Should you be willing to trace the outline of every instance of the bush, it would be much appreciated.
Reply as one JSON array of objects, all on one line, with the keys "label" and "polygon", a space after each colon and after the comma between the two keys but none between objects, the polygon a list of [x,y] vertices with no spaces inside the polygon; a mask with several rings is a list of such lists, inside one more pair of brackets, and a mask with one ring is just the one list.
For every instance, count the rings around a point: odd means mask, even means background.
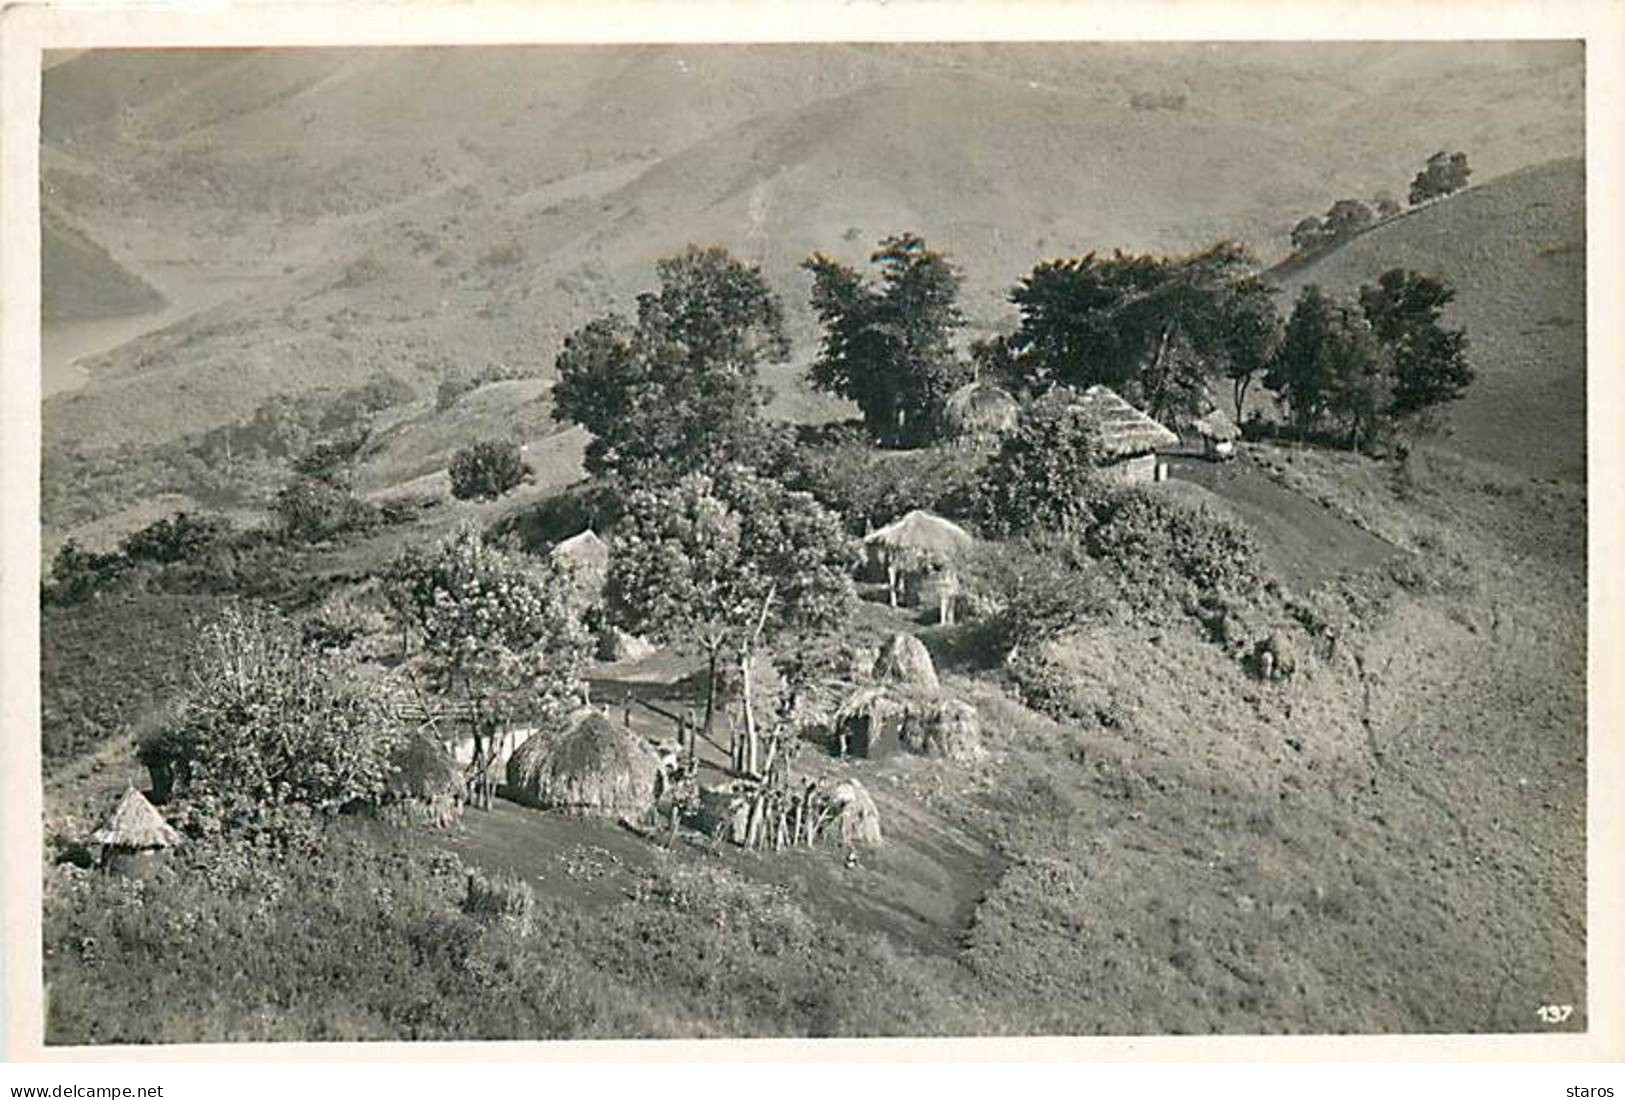
[{"label": "bush", "polygon": [[1187,503],[1155,489],[1125,488],[1106,493],[1096,502],[1084,542],[1090,556],[1110,564],[1123,588],[1137,597],[1143,607],[1172,599],[1183,600],[1193,592],[1247,595],[1263,586],[1264,569],[1255,538],[1247,528],[1203,505]]},{"label": "bush", "polygon": [[985,632],[987,648],[1001,656],[1023,646],[1057,637],[1109,613],[1111,604],[1110,585],[1074,541],[1050,535],[981,545],[965,567],[967,588],[973,600],[987,608],[979,629]]},{"label": "bush", "polygon": [[467,879],[463,911],[478,918],[495,920],[523,935],[531,931],[536,905],[535,893],[528,883],[511,872],[488,875],[478,870],[470,870]]},{"label": "bush", "polygon": [[296,626],[270,610],[232,605],[200,632],[193,670],[193,690],[181,700],[173,721],[143,744],[143,760],[168,766],[202,820],[226,826],[255,818],[262,809],[286,803],[334,810],[354,801],[377,800],[390,773],[398,734],[357,676],[352,662],[307,648]]},{"label": "bush", "polygon": [[916,508],[954,517],[968,516],[978,460],[975,453],[961,447],[945,446],[906,451],[881,450],[864,441],[861,431],[841,430],[821,444],[793,448],[778,478],[790,488],[811,493],[822,505],[840,514],[849,532],[861,533],[889,522]]},{"label": "bush", "polygon": [[121,551],[132,561],[144,561],[164,564],[195,560],[226,539],[230,532],[229,523],[218,517],[197,517],[179,511],[172,517],[160,520],[126,537],[121,544]]},{"label": "bush", "polygon": [[52,584],[45,594],[55,602],[63,604],[78,603],[115,585],[129,569],[129,559],[119,552],[101,553],[84,549],[76,540],[69,538],[60,547],[51,567]]},{"label": "bush", "polygon": [[348,489],[321,478],[300,476],[279,491],[273,504],[273,511],[283,537],[294,542],[311,543],[323,541],[343,534],[367,529],[379,523],[380,515],[375,507],[355,497]]},{"label": "bush", "polygon": [[482,441],[459,450],[454,455],[449,468],[453,496],[460,500],[478,499],[493,500],[507,493],[528,479],[533,471],[524,461],[520,445],[510,441]]},{"label": "bush", "polygon": [[1104,491],[1097,469],[1102,457],[1094,424],[1089,414],[1074,404],[1069,391],[1058,389],[1025,407],[1015,429],[1005,435],[999,450],[989,458],[981,474],[975,496],[975,509],[984,529],[991,534],[1002,535],[1037,531],[1074,532],[1091,520],[1091,502]]}]

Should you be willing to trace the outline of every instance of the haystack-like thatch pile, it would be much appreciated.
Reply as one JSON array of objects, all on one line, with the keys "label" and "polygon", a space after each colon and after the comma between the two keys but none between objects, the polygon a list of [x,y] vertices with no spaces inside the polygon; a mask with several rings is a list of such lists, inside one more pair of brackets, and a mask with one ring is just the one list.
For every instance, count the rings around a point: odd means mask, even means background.
[{"label": "haystack-like thatch pile", "polygon": [[874,666],[873,675],[883,683],[902,685],[918,690],[933,692],[940,690],[940,683],[928,650],[917,636],[900,632],[892,636],[882,648]]},{"label": "haystack-like thatch pile", "polygon": [[640,816],[654,805],[659,767],[658,755],[641,737],[608,721],[598,712],[585,712],[559,730],[540,730],[516,748],[507,763],[507,796],[528,805],[578,814],[629,817]]},{"label": "haystack-like thatch pile", "polygon": [[1102,451],[1107,458],[1115,460],[1153,453],[1159,449],[1177,446],[1180,441],[1175,433],[1134,407],[1109,388],[1094,384],[1074,400],[1075,407],[1083,411],[1090,422],[1095,426]]},{"label": "haystack-like thatch pile", "polygon": [[1010,430],[1016,425],[1020,414],[1020,405],[1013,396],[1001,387],[987,382],[973,381],[954,391],[943,405],[943,421],[955,436],[972,439],[992,437]]},{"label": "haystack-like thatch pile", "polygon": [[131,786],[126,791],[105,823],[92,834],[92,839],[105,848],[129,852],[157,850],[172,847],[181,841],[180,833],[168,824],[141,792]]},{"label": "haystack-like thatch pile", "polygon": [[923,721],[904,723],[902,730],[905,747],[920,754],[941,756],[957,763],[977,763],[987,758],[987,752],[982,743],[980,718],[975,708],[963,700],[949,698],[940,700],[925,714]]},{"label": "haystack-like thatch pile", "polygon": [[611,624],[606,626],[598,636],[597,656],[599,660],[614,663],[642,660],[656,652],[658,647],[645,638],[628,632]]},{"label": "haystack-like thatch pile", "polygon": [[435,738],[424,732],[407,739],[394,759],[395,770],[386,782],[387,808],[392,815],[436,825],[448,825],[455,821],[461,808],[465,788],[463,772],[454,758]]},{"label": "haystack-like thatch pile", "polygon": [[1241,433],[1231,417],[1220,408],[1216,407],[1192,423],[1192,427],[1199,437],[1216,442],[1229,442],[1239,438]]},{"label": "haystack-like thatch pile", "polygon": [[835,818],[821,830],[820,836],[835,839],[842,847],[877,846],[883,844],[879,811],[873,799],[860,782],[854,779],[840,781],[831,791],[829,797]]}]

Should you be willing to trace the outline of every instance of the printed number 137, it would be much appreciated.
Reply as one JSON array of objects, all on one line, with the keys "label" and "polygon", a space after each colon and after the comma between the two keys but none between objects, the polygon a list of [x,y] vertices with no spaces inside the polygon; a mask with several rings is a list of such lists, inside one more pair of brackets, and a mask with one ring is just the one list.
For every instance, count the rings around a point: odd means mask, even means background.
[{"label": "printed number 137", "polygon": [[1552,1005],[1541,1005],[1537,1010],[1537,1015],[1541,1021],[1547,1024],[1559,1024],[1568,1021],[1572,1015],[1574,1010],[1572,1005]]}]

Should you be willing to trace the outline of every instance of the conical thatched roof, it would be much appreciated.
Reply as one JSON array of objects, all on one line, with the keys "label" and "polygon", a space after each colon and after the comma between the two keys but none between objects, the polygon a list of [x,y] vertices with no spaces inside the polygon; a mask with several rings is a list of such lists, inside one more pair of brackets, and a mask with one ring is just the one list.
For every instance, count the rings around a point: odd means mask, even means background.
[{"label": "conical thatched roof", "polygon": [[549,553],[551,559],[557,564],[570,570],[582,590],[594,595],[600,594],[606,581],[610,554],[608,546],[593,530],[589,529],[553,545]]},{"label": "conical thatched roof", "polygon": [[1222,409],[1216,407],[1191,425],[1200,437],[1217,441],[1230,441],[1239,437],[1240,432],[1234,422]]},{"label": "conical thatched roof", "polygon": [[614,724],[595,711],[581,714],[558,730],[540,730],[516,748],[507,762],[508,795],[526,804],[578,814],[614,816],[638,816],[654,804],[659,762],[656,751],[636,734]]},{"label": "conical thatched roof", "polygon": [[999,433],[1010,430],[1017,422],[1020,412],[1020,405],[1012,395],[1000,387],[991,383],[976,381],[962,386],[949,396],[943,407],[943,418],[949,429],[960,435],[978,435]]},{"label": "conical thatched roof", "polygon": [[1073,406],[1083,411],[1096,429],[1103,452],[1109,458],[1118,459],[1151,453],[1161,448],[1176,446],[1180,441],[1175,433],[1134,407],[1109,388],[1096,384],[1090,387],[1075,399]]},{"label": "conical thatched roof", "polygon": [[911,634],[897,633],[891,637],[882,649],[875,663],[874,676],[881,681],[908,686],[922,691],[935,692],[941,688],[929,652],[919,638]]},{"label": "conical thatched roof", "polygon": [[96,842],[107,847],[129,850],[168,848],[180,842],[180,834],[166,822],[144,795],[131,785],[126,791],[107,821],[92,836]]},{"label": "conical thatched roof", "polygon": [[942,517],[927,511],[916,509],[887,525],[865,536],[864,541],[868,546],[922,552],[944,557],[950,557],[971,547],[974,543],[974,537],[962,527]]},{"label": "conical thatched roof", "polygon": [[905,747],[917,753],[944,757],[958,763],[975,763],[984,760],[988,754],[982,743],[980,718],[974,706],[960,699],[942,699],[936,703],[924,722],[903,727]]}]

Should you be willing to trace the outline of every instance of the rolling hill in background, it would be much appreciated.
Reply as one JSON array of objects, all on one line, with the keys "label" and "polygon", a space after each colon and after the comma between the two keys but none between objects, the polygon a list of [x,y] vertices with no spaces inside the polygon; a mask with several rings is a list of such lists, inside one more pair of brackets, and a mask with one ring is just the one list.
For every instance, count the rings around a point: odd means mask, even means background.
[{"label": "rolling hill in background", "polygon": [[1583,481],[1586,473],[1586,294],[1585,175],[1582,161],[1566,159],[1508,174],[1382,225],[1284,277],[1281,284],[1289,296],[1308,283],[1351,296],[1390,267],[1406,267],[1444,279],[1458,290],[1457,299],[1447,311],[1446,323],[1467,329],[1476,379],[1465,398],[1448,411],[1449,444],[1472,457],[1513,466],[1531,476]]},{"label": "rolling hill in background", "polygon": [[[961,264],[973,334],[1010,322],[1005,290],[1039,259],[1116,247],[1178,251],[1230,236],[1278,257],[1292,223],[1342,197],[1402,191],[1424,157],[1441,147],[1468,149],[1478,180],[1583,151],[1581,50],[1566,43],[1299,47],[1102,45],[836,46],[95,52],[53,66],[45,74],[41,189],[50,206],[172,302],[172,323],[88,361],[90,383],[46,401],[47,447],[89,453],[152,444],[247,416],[274,393],[349,386],[382,369],[427,393],[452,372],[523,368],[545,382],[564,334],[651,285],[654,261],[691,242],[723,244],[761,265],[788,303],[797,363],[817,345],[800,262],[814,249],[860,263],[884,234],[914,229]],[[792,370],[775,375],[783,408],[817,407]],[[73,316],[84,303],[55,299],[48,308]]]}]

